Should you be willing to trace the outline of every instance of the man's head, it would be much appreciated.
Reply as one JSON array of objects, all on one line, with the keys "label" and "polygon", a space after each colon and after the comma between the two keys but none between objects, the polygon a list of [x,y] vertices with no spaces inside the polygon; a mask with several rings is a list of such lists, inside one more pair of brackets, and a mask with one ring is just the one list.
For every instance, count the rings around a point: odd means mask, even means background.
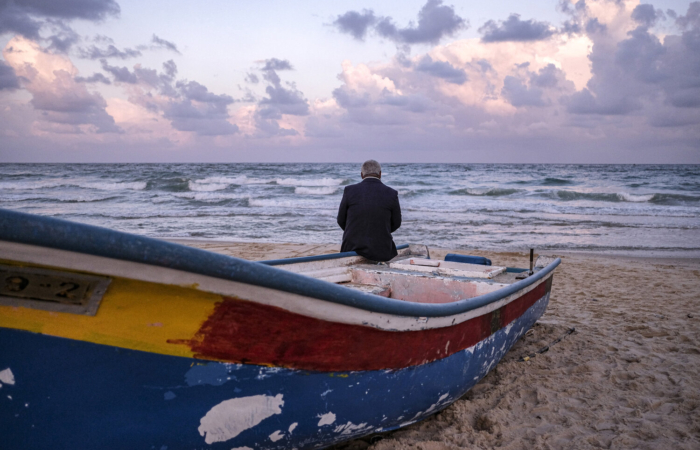
[{"label": "man's head", "polygon": [[361,171],[361,175],[362,179],[368,176],[375,177],[381,179],[381,166],[377,161],[373,160],[367,160],[362,164]]}]

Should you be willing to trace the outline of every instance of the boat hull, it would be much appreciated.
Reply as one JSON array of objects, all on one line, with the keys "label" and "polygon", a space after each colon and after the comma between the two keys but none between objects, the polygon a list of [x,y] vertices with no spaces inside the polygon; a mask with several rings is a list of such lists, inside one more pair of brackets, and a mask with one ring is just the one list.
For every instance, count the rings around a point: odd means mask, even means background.
[{"label": "boat hull", "polygon": [[546,310],[550,295],[548,288],[544,295],[508,325],[471,347],[430,363],[400,369],[339,372],[318,372],[248,364],[230,364],[126,349],[0,327],[0,370],[11,369],[15,384],[4,384],[0,390],[0,432],[6,449],[55,449],[58,442],[62,448],[101,449],[107,448],[232,449],[320,448],[354,437],[401,427],[422,419],[448,406],[475,385]]}]

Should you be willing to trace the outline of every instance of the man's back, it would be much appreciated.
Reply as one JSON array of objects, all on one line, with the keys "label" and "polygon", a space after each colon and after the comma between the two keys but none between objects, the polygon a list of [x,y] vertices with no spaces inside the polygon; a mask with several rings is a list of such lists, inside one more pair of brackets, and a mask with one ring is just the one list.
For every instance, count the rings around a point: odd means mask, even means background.
[{"label": "man's back", "polygon": [[367,177],[361,183],[347,186],[344,191],[337,218],[338,223],[344,231],[341,252],[354,251],[370,260],[381,261],[388,261],[397,255],[397,251],[391,235],[401,224],[401,214],[397,191],[385,185],[377,178]]}]

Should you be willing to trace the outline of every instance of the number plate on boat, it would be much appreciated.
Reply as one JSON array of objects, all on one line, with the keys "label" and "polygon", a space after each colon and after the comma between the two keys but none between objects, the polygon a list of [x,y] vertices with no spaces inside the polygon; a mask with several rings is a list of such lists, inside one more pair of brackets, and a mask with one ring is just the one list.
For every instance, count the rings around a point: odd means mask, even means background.
[{"label": "number plate on boat", "polygon": [[17,306],[53,311],[89,315],[95,315],[101,300],[111,280],[108,278],[40,268],[0,265],[0,305]]}]

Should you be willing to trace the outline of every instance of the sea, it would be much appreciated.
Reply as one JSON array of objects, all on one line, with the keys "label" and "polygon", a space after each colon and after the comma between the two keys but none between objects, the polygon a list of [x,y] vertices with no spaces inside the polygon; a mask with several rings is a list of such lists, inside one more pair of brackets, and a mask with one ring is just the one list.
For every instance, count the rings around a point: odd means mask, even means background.
[{"label": "sea", "polygon": [[[700,257],[700,165],[560,165],[538,164],[388,164],[383,165],[382,181],[398,191],[404,222],[393,238],[397,244],[412,243],[464,250],[500,251],[581,252],[650,256]],[[183,238],[234,241],[290,243],[339,243],[343,235],[335,220],[344,187],[360,181],[360,164],[272,164],[0,164],[0,208],[58,218],[162,239]]]}]

